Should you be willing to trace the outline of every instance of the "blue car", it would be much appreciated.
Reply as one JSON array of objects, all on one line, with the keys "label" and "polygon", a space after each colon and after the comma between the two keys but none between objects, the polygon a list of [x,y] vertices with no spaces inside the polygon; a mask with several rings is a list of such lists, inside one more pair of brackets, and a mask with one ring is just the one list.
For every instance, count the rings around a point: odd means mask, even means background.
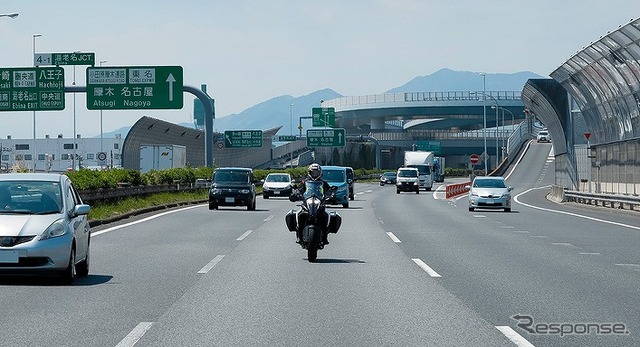
[{"label": "blue car", "polygon": [[337,187],[337,190],[334,198],[326,202],[333,205],[341,204],[345,208],[349,208],[349,185],[347,177],[347,170],[345,167],[335,166],[321,166],[322,172],[322,179],[326,181],[329,185]]}]

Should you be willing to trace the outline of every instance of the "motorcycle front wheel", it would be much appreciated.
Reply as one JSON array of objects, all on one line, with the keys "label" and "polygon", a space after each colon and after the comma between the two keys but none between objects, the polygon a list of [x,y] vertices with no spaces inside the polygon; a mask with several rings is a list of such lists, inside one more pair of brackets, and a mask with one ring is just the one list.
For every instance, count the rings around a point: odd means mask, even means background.
[{"label": "motorcycle front wheel", "polygon": [[312,247],[313,248],[308,248],[308,261],[311,262],[315,262],[317,258],[317,254],[318,250],[317,249]]}]

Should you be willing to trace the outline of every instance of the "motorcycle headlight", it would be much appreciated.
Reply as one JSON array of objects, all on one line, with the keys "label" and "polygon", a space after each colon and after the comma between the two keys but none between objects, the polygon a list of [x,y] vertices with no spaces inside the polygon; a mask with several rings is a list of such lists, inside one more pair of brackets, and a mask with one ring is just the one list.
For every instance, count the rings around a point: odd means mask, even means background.
[{"label": "motorcycle headlight", "polygon": [[310,209],[312,207],[316,208],[319,208],[321,202],[318,198],[314,197],[311,197],[306,200],[307,207],[308,205]]},{"label": "motorcycle headlight", "polygon": [[60,219],[50,225],[43,233],[40,237],[39,240],[45,240],[65,235],[67,232],[67,228],[66,230],[64,220]]}]

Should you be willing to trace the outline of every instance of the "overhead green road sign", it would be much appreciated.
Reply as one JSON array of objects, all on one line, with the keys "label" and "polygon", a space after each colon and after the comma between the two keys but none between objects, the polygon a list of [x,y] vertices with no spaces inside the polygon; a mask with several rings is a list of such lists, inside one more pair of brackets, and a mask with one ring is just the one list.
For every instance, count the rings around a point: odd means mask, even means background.
[{"label": "overhead green road sign", "polygon": [[183,70],[181,66],[165,66],[143,67],[89,67],[86,72],[87,76],[86,80],[87,108],[93,110],[140,109],[183,109]]},{"label": "overhead green road sign", "polygon": [[441,152],[441,142],[439,141],[417,141],[416,144],[416,149],[419,151],[431,151],[439,153]]},{"label": "overhead green road sign", "polygon": [[63,68],[57,67],[48,67],[44,68],[34,67],[26,67],[24,68],[0,68],[0,111],[34,111],[63,110],[65,106],[64,87],[64,72]]},{"label": "overhead green road sign", "polygon": [[317,130],[313,129],[307,130],[307,147],[345,147],[345,129],[341,128],[337,128],[335,129],[319,129]]},{"label": "overhead green road sign", "polygon": [[91,65],[91,66],[95,65],[95,53],[90,53],[75,52],[71,53],[36,53],[34,56],[34,66],[51,65]]},{"label": "overhead green road sign", "polygon": [[312,123],[313,127],[335,127],[335,108],[332,107],[328,108],[312,108]]},{"label": "overhead green road sign", "polygon": [[224,131],[225,148],[251,147],[262,147],[263,143],[263,132],[260,130],[235,130],[231,131]]}]

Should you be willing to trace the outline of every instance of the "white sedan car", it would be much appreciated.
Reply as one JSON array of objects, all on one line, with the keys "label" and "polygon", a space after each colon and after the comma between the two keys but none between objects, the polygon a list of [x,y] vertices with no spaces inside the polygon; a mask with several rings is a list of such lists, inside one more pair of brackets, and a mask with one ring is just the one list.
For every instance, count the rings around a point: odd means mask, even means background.
[{"label": "white sedan car", "polygon": [[78,193],[66,175],[38,173],[14,173],[10,174],[0,174],[0,274],[13,275],[55,275],[62,283],[71,284],[77,276],[87,276],[89,271],[89,255],[90,229],[87,216],[91,207],[83,203]]},{"label": "white sedan car", "polygon": [[289,197],[292,192],[292,185],[293,183],[291,175],[287,173],[269,173],[266,177],[262,184],[263,192],[262,194],[264,199],[268,199],[270,197]]},{"label": "white sedan car", "polygon": [[475,177],[471,186],[466,186],[469,190],[469,203],[468,207],[469,211],[473,211],[477,208],[490,209],[502,209],[506,212],[511,212],[511,192],[513,188],[507,186],[504,177],[484,176]]}]

